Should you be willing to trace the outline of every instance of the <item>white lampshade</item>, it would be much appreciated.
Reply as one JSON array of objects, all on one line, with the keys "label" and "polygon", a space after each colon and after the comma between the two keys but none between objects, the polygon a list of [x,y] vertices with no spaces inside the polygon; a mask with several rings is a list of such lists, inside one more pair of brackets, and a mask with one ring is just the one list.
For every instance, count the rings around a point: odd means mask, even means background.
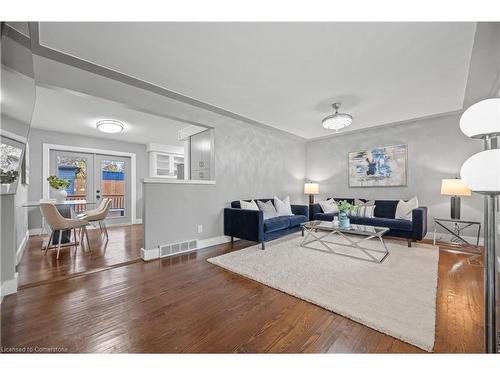
[{"label": "white lampshade", "polygon": [[305,183],[304,188],[304,194],[319,194],[319,184],[317,183]]},{"label": "white lampshade", "polygon": [[443,179],[441,187],[441,195],[460,196],[471,196],[471,191],[464,183],[461,179],[456,178],[454,179]]},{"label": "white lampshade", "polygon": [[490,150],[482,151],[470,157],[463,165],[460,172],[463,182],[473,191],[481,193],[500,193],[500,149],[492,149]]},{"label": "white lampshade", "polygon": [[481,101],[468,108],[462,115],[460,119],[460,128],[463,133],[469,137],[474,138],[482,138],[486,135],[500,135],[500,98],[493,98]]}]

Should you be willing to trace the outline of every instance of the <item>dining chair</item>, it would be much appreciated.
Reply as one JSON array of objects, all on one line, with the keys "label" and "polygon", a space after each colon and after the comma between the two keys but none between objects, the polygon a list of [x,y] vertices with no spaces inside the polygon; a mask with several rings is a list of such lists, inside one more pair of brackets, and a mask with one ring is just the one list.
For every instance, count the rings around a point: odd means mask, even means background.
[{"label": "dining chair", "polygon": [[112,204],[112,198],[104,198],[99,205],[98,209],[94,210],[89,210],[79,217],[90,222],[98,222],[101,232],[105,234],[107,241],[109,238],[107,228],[105,222]]},{"label": "dining chair", "polygon": [[78,245],[77,240],[76,229],[80,229],[80,242],[83,250],[83,237],[86,237],[88,250],[91,252],[86,226],[89,222],[83,219],[70,219],[62,216],[53,203],[40,203],[40,209],[43,217],[51,230],[50,236],[44,252],[44,257],[47,252],[54,235],[55,231],[59,231],[59,235],[57,247],[57,259],[59,259],[63,231],[69,230],[73,230],[75,243],[75,247]]}]

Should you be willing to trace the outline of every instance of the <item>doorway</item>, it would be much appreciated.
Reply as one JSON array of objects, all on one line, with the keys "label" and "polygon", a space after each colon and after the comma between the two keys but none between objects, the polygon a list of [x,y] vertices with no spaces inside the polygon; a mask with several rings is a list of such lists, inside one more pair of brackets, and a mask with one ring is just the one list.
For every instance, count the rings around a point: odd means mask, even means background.
[{"label": "doorway", "polygon": [[95,208],[105,198],[110,198],[112,202],[111,210],[106,221],[110,238],[106,237],[96,222],[88,227],[90,251],[79,246],[62,248],[59,260],[52,248],[45,254],[40,250],[47,243],[50,231],[41,232],[37,229],[29,238],[26,249],[17,267],[20,287],[25,288],[113,268],[141,261],[140,252],[144,244],[143,228],[136,216],[136,154],[54,144],[43,144],[42,193],[43,199],[52,198],[52,193],[46,180],[50,174],[69,180],[70,184],[66,191],[68,195],[67,200],[86,200],[90,205],[70,205],[76,213]]},{"label": "doorway", "polygon": [[[49,174],[68,180],[70,184],[66,190],[67,194],[67,200],[85,200],[96,207],[101,203],[102,199],[107,198],[111,199],[111,207],[106,224],[123,224],[132,222],[131,213],[132,202],[131,197],[131,158],[117,155],[105,155],[101,154],[51,149],[49,155]],[[86,205],[75,205],[74,209],[77,214],[87,209]],[[49,197],[52,198],[53,191],[49,191]]]}]

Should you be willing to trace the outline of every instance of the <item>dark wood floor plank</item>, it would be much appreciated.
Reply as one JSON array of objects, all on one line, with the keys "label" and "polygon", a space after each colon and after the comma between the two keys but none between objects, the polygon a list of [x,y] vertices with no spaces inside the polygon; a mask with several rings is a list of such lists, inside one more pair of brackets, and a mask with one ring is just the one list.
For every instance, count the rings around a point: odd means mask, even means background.
[{"label": "dark wood floor plank", "polygon": [[99,229],[92,229],[88,230],[91,250],[91,254],[82,251],[81,247],[68,247],[61,250],[60,258],[56,259],[56,251],[50,249],[45,257],[41,251],[42,241],[45,246],[48,236],[30,236],[26,250],[17,269],[19,276],[19,285],[23,286],[57,278],[62,279],[70,275],[126,262],[140,258],[140,250],[143,245],[143,230],[142,225],[129,225],[108,227],[109,239],[107,244],[103,239]]},{"label": "dark wood floor plank", "polygon": [[[69,254],[58,264],[51,259],[37,268],[35,262],[40,259],[38,238],[30,239],[30,246],[20,269],[24,281],[33,283],[14,295],[5,298],[1,306],[1,346],[23,346],[64,347],[70,352],[222,353],[226,352],[261,353],[422,353],[420,349],[314,305],[208,263],[208,258],[253,245],[247,241],[236,241],[234,245],[224,244],[197,252],[145,263],[143,261],[105,270],[98,269],[104,264],[129,257],[142,241],[142,226],[124,228],[110,228],[110,251],[108,260],[88,259],[83,261],[84,267],[72,267]],[[468,256],[440,251],[438,278],[435,352],[481,352],[483,347],[482,263],[467,262]],[[122,246],[125,256],[117,254]],[[81,274],[71,273],[78,269]]]}]

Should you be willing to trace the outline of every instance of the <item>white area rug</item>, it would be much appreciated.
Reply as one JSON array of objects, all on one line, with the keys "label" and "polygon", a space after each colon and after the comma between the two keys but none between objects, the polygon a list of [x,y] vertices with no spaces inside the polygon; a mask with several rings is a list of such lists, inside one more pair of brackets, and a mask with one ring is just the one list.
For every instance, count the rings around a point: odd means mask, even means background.
[{"label": "white area rug", "polygon": [[[317,242],[307,245],[318,249],[299,247],[302,237],[296,234],[266,243],[266,250],[261,250],[259,245],[208,259],[211,263],[312,303],[430,352],[434,347],[435,331],[436,298],[439,252],[438,248],[430,245],[416,244],[409,249],[405,242],[385,240],[391,254],[381,263],[374,263],[329,253]],[[368,247],[382,250],[382,245],[376,240],[369,240]],[[338,245],[331,245],[336,251],[348,253],[350,248]]]}]

